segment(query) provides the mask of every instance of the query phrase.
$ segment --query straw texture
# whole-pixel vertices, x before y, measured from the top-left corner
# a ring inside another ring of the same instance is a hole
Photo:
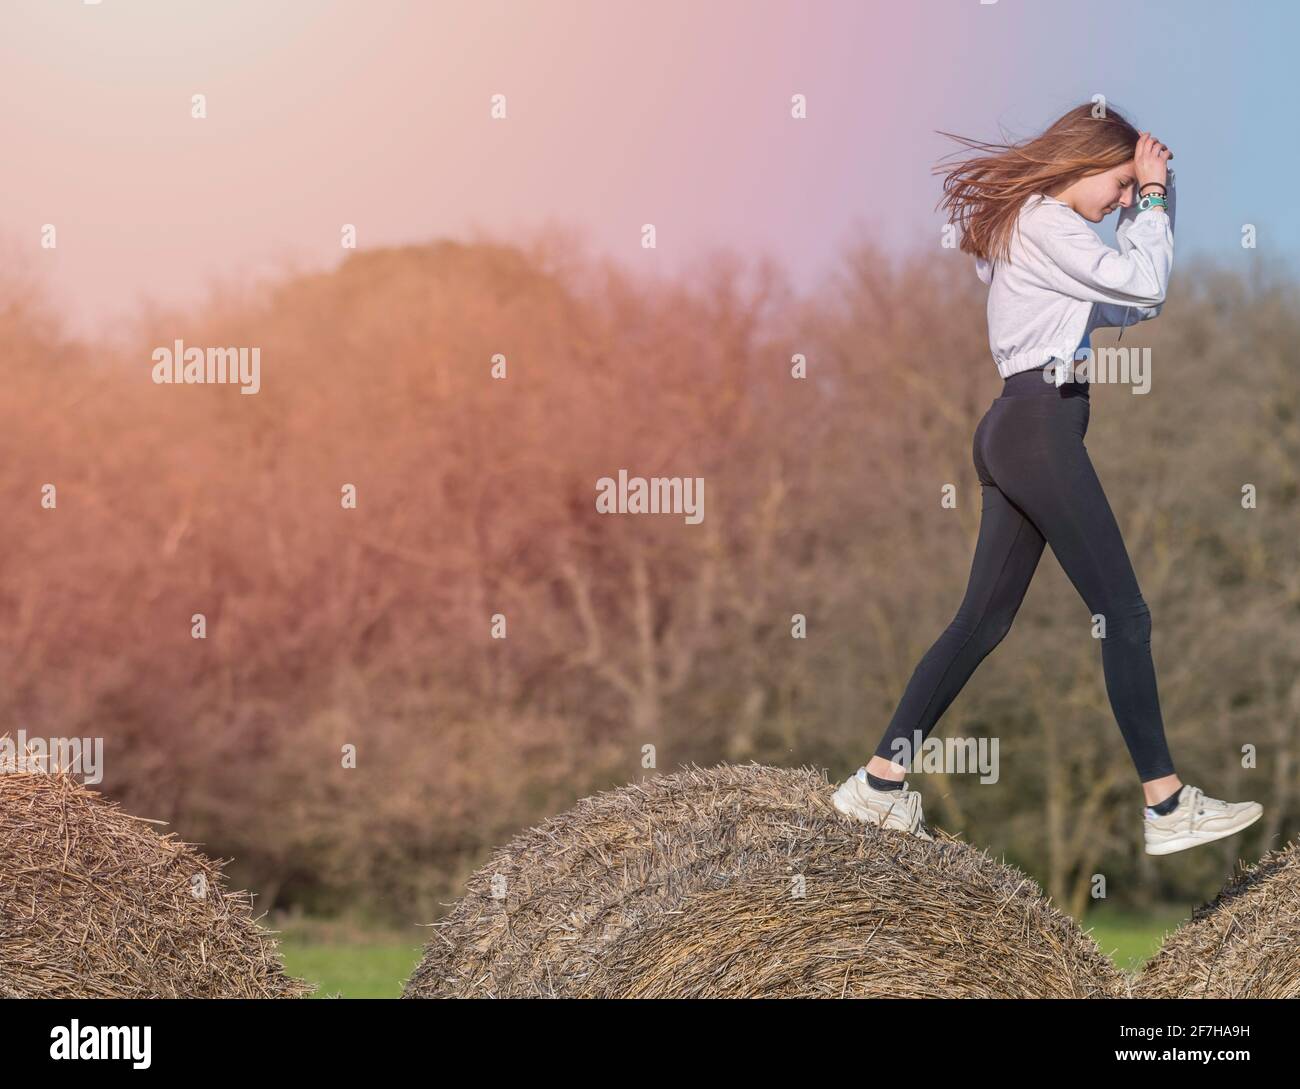
[[[1300,845],[1294,842],[1264,855],[1256,865],[1242,867],[1214,899],[1196,909],[1191,919],[1166,938],[1159,952],[1146,963],[1132,986],[1136,998],[1300,998]]]
[[[160,836],[148,822],[121,812],[117,805],[62,772],[10,771],[0,773],[0,997],[96,998],[299,997],[313,989],[284,973],[273,938],[253,921],[251,899],[246,892],[225,892],[219,865],[168,834]]]
[[[581,800],[570,810],[516,836],[467,881],[467,893],[434,928],[423,959],[406,986],[405,997],[538,996],[611,997],[1116,997],[1128,994],[1124,977],[1070,917],[1052,907],[1031,877],[941,833],[934,843],[846,820],[833,810],[824,773],[751,764],[686,769]]]

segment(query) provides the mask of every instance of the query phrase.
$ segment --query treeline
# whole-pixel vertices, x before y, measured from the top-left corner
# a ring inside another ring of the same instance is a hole
[[[232,863],[234,879],[261,893],[260,908],[363,909],[406,922],[431,920],[489,848],[586,794],[639,779],[648,750],[661,772],[689,762],[813,763],[843,778],[872,752],[913,667],[961,602],[981,504],[969,450],[975,425],[1001,385],[987,352],[983,289],[966,258],[947,251],[892,263],[863,246],[818,291],[798,298],[771,261],[752,266],[723,254],[674,284],[642,278],[550,248],[444,243],[357,254],[333,272],[217,296],[196,312],[152,312],[123,352],[67,339],[39,295],[9,285],[0,305],[8,420],[0,435],[7,530],[0,568],[1,731],[105,738],[104,791]],[[1123,343],[1152,349],[1152,392],[1097,386],[1087,443],[1120,521],[1151,612],[1164,712],[1179,773],[1214,795],[1262,800],[1266,817],[1244,837],[1157,868],[1142,854],[1138,783],[1109,707],[1087,609],[1048,554],[1014,628],[941,722],[936,736],[998,737],[1001,780],[920,776],[930,819],[1036,874],[1063,907],[1084,911],[1094,873],[1106,874],[1111,901],[1198,895],[1217,886],[1236,851],[1254,855],[1296,833],[1300,591],[1296,560],[1300,419],[1295,282],[1272,272],[1245,283],[1213,266],[1184,264],[1162,318],[1125,331]],[[179,338],[189,345],[261,348],[261,388],[153,384],[150,352]],[[628,475],[703,478],[706,518],[597,513],[597,480]]]

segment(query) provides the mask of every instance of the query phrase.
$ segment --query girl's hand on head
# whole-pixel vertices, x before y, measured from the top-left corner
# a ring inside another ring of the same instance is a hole
[[[1150,183],[1158,183],[1164,187],[1167,182],[1167,163],[1173,156],[1172,152],[1149,133],[1142,133],[1136,146],[1134,158],[1134,166],[1138,181],[1138,191],[1141,196],[1143,186]]]

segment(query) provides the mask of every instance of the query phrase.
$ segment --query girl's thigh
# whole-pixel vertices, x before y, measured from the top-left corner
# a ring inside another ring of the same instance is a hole
[[[1046,410],[1031,409],[1014,417],[1020,428],[1012,431],[1013,417],[1007,416],[1001,421],[1006,439],[994,458],[999,484],[1008,497],[1032,519],[1087,604],[1096,611],[1117,600],[1138,595],[1137,581],[1113,510],[1083,442],[1088,417],[1086,404],[1079,406],[1046,406]]]

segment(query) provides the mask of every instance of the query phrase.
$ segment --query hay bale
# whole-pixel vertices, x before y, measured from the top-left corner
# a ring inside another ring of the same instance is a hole
[[[1070,917],[1052,908],[1031,877],[941,833],[934,842],[847,821],[833,810],[824,772],[726,764],[707,770],[693,767],[583,799],[572,809],[516,836],[467,881],[467,893],[435,927],[422,961],[408,982],[403,997],[539,996],[618,997],[637,995],[1118,997],[1128,993],[1123,977]]]
[[[1255,866],[1243,866],[1212,901],[1196,909],[1189,920],[1167,937],[1158,953],[1146,963],[1132,986],[1136,998],[1300,998],[1300,844],[1295,842],[1265,854]]]
[[[159,835],[147,821],[122,813],[118,806],[63,772],[0,771],[0,997],[46,997],[57,998],[300,997],[314,989],[284,973],[273,938],[253,921],[248,893],[224,891],[219,865],[170,835]]]

